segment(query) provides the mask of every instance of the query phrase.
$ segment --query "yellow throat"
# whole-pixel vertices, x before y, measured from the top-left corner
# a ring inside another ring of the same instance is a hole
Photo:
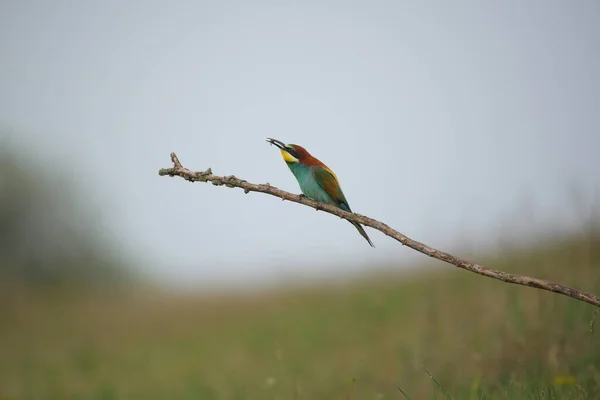
[[[286,151],[282,149],[280,151],[285,161],[289,163],[294,163],[298,162],[298,160]]]

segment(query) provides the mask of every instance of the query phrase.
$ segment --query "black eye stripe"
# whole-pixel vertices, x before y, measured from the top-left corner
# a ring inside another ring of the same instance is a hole
[[[298,158],[297,154],[294,148],[290,147],[286,147],[286,151],[291,155],[296,158]]]

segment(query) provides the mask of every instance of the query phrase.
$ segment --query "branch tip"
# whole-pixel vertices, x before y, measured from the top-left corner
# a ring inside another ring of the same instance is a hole
[[[183,168],[177,156],[174,152],[171,152],[170,155],[172,161],[176,169],[177,168]]]

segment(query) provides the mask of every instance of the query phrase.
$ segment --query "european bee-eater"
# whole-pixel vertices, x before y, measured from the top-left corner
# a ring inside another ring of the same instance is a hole
[[[343,193],[339,182],[334,172],[318,159],[314,157],[305,149],[301,146],[294,144],[287,144],[275,139],[267,138],[267,142],[278,147],[280,150],[284,160],[297,180],[303,194],[307,197],[318,202],[329,204],[348,212],[352,212],[348,203]],[[375,247],[361,225],[355,222],[349,221],[369,243],[373,247]]]

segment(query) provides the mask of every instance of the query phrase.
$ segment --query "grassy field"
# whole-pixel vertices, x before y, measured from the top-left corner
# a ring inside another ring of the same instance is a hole
[[[568,298],[529,288],[505,284],[445,266],[434,273],[413,277],[383,277],[349,284],[256,295],[203,298],[160,293],[133,296],[105,293],[84,296],[71,293],[39,293],[4,284],[0,299],[0,399],[434,399],[600,399],[600,349],[595,328],[595,307]],[[600,240],[597,235],[587,234],[506,256],[475,260],[488,266],[549,279],[600,294]]]

